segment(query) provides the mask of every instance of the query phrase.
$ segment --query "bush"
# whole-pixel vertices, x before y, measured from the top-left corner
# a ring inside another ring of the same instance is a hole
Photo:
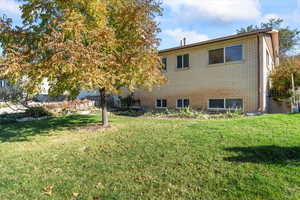
[[[41,107],[32,107],[28,108],[25,112],[25,115],[28,117],[38,118],[40,117],[51,116],[51,113],[46,110],[45,108]]]
[[[68,101],[52,103],[46,103],[41,105],[47,110],[54,114],[55,116],[59,116],[71,113],[76,113],[79,111],[92,110],[96,109],[94,106],[94,102],[87,100],[75,100],[71,101]]]
[[[186,108],[178,110],[173,109],[157,110],[143,114],[146,116],[150,117],[167,118],[183,118],[202,119],[225,119],[238,118],[243,116],[242,111],[243,110],[238,109],[234,111],[227,110],[227,112],[223,113],[207,113],[203,111],[199,110],[194,110],[190,108]]]
[[[121,103],[121,107],[128,108],[132,106],[139,105],[140,105],[140,101],[135,99],[134,98],[133,94],[130,94],[129,96],[122,98],[120,98]]]

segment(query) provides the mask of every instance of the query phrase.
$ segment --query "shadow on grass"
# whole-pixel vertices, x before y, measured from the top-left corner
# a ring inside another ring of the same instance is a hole
[[[28,137],[36,135],[48,135],[50,131],[59,131],[69,129],[73,129],[95,124],[100,122],[94,116],[72,115],[63,117],[59,118],[53,118],[45,120],[36,121],[20,123],[16,123],[0,124],[0,142],[10,142],[29,141]]]
[[[238,147],[228,148],[224,150],[235,152],[240,152],[239,156],[225,158],[224,160],[231,162],[244,162],[261,163],[268,164],[289,165],[300,165],[300,147],[290,147],[270,146],[257,146],[253,147]]]

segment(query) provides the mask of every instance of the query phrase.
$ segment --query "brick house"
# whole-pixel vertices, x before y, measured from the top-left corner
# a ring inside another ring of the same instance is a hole
[[[179,108],[190,107],[194,109],[198,109],[216,111],[231,109],[232,110],[239,108],[246,112],[269,112],[270,108],[269,90],[270,82],[268,77],[270,73],[279,62],[279,36],[278,31],[269,29],[239,34],[187,45],[183,44],[178,47],[162,50],[159,52],[164,66],[164,73],[168,81],[165,85],[155,87],[151,92],[141,89],[134,93],[134,97],[140,100],[142,106],[149,109],[174,108]]]

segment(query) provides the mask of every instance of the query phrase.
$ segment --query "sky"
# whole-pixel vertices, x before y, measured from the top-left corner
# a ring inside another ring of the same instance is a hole
[[[266,21],[271,18],[283,18],[285,26],[289,26],[300,30],[300,0],[162,0],[163,16],[156,18],[161,29],[159,36],[161,39],[161,43],[159,49],[171,48],[180,45],[180,41],[185,37],[187,38],[187,44],[193,43],[230,35],[235,34],[237,29],[253,24],[259,24]],[[12,17],[15,24],[21,24],[19,5],[16,0],[0,0],[0,15],[6,14],[8,17]],[[297,49],[298,53],[300,53],[300,48]]]

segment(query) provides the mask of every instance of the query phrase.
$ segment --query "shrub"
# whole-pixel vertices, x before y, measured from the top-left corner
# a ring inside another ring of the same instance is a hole
[[[42,105],[44,108],[52,113],[57,116],[64,115],[70,113],[76,113],[79,111],[91,110],[95,109],[94,104],[92,101],[88,100],[75,100],[71,101],[67,101],[54,103],[50,103],[42,104]]]
[[[135,99],[134,98],[133,94],[130,94],[129,96],[122,98],[120,98],[121,102],[121,107],[129,108],[129,107],[137,105],[140,105],[140,101]]]
[[[51,116],[51,113],[46,110],[45,108],[41,107],[32,107],[28,108],[25,112],[25,115],[28,117],[32,117],[36,118],[48,116]]]

